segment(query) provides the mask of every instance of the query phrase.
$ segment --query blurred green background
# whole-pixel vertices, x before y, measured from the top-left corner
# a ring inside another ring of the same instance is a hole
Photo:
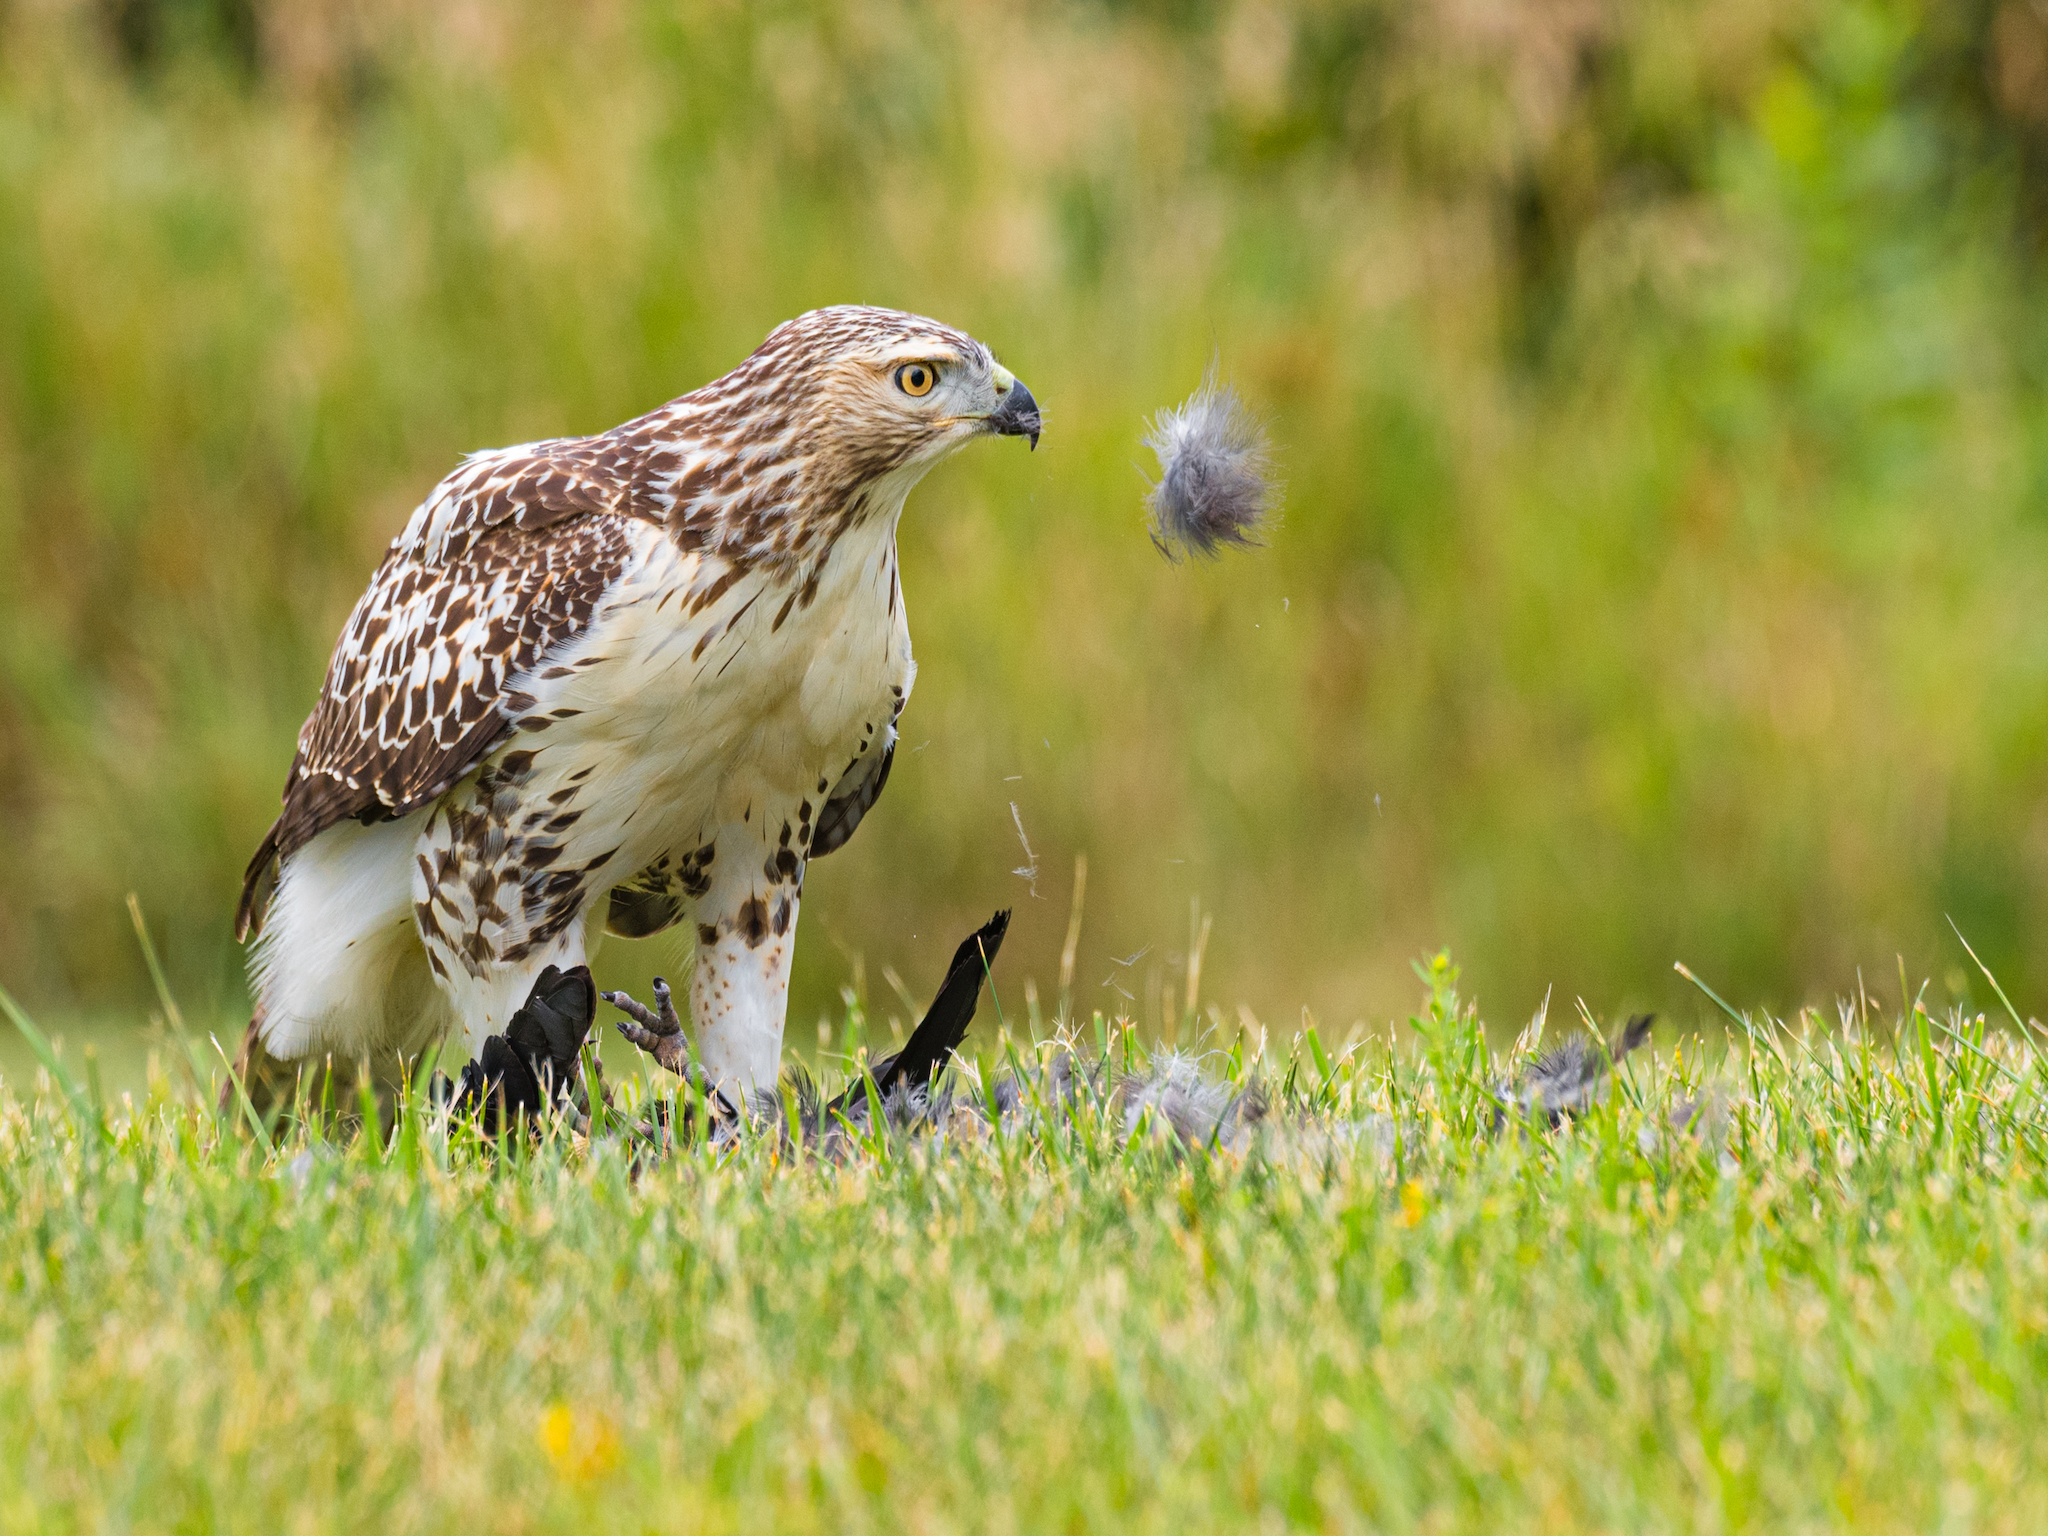
[[[783,317],[831,301],[879,302],[936,315],[990,341],[1048,407],[1044,447],[982,446],[930,477],[904,520],[904,576],[922,670],[891,789],[856,841],[811,874],[792,1039],[856,979],[880,1012],[928,992],[956,938],[1000,902],[1019,906],[1005,1003],[1031,973],[1050,1011],[1077,853],[1090,869],[1075,998],[1156,1019],[1179,1008],[1194,901],[1211,921],[1203,997],[1290,1026],[1304,1005],[1330,1027],[1408,1011],[1411,956],[1449,943],[1496,1022],[1556,999],[1699,1010],[1670,972],[1682,958],[1734,997],[1787,1004],[1924,976],[1967,990],[1951,913],[2024,1007],[2048,986],[2048,12],[2033,4],[1619,3],[702,5],[10,0],[0,22],[0,980],[48,1017],[140,1017],[151,995],[122,900],[139,892],[189,1014],[213,1021],[244,1006],[230,911],[343,616],[410,507],[468,449],[607,427],[727,370]],[[1142,533],[1143,419],[1192,388],[1211,353],[1273,426],[1288,491],[1267,551],[1174,569]],[[636,985],[677,958],[660,941],[606,950],[609,980]]]

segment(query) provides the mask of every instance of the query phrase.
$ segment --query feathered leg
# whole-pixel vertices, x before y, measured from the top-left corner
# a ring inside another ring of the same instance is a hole
[[[709,890],[697,902],[696,966],[691,988],[691,1011],[698,1038],[698,1055],[710,1083],[735,1103],[775,1083],[779,1069],[804,863],[789,847],[728,858],[727,851],[739,838],[721,836]]]
[[[413,852],[410,882],[413,922],[433,977],[449,1000],[472,1054],[480,1052],[486,1038],[504,1033],[550,967],[564,974],[586,965],[600,937],[607,904],[606,859],[565,857],[537,811],[521,798],[532,781],[531,752],[491,765],[438,802],[421,828]],[[527,763],[514,772],[514,758]]]

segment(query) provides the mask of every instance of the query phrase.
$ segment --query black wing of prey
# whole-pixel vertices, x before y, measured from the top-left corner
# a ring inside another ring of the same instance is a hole
[[[998,911],[991,920],[959,945],[932,1005],[902,1051],[877,1063],[869,1073],[883,1097],[899,1085],[928,1089],[957,1051],[974,1016],[983,979],[987,977],[1007,931],[1010,911]],[[866,1090],[864,1082],[848,1089],[831,1107],[842,1108],[854,1093]]]

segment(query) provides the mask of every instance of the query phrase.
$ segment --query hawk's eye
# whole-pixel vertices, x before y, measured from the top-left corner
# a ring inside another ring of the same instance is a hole
[[[918,362],[901,365],[895,372],[895,381],[903,392],[914,397],[922,397],[930,393],[937,380],[937,371],[931,364]]]

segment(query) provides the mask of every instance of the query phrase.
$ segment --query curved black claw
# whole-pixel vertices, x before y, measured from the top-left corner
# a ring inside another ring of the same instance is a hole
[[[657,1009],[650,1010],[622,990],[600,994],[608,1002],[629,1016],[616,1022],[616,1028],[625,1039],[653,1057],[658,1065],[680,1077],[688,1079],[690,1062],[688,1045],[667,981],[657,976],[652,983]]]

